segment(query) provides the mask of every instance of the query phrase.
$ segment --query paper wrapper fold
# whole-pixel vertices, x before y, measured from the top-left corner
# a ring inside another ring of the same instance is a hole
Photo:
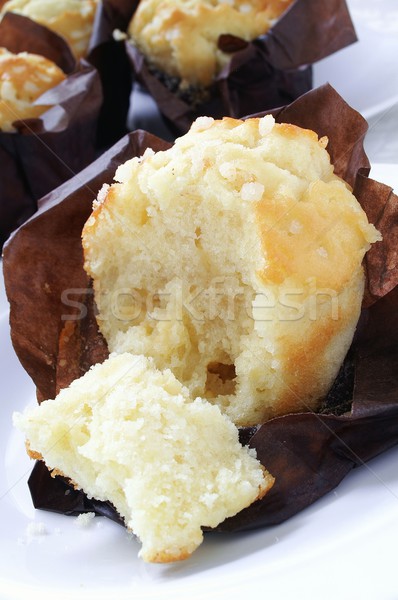
[[[305,95],[286,108],[275,111],[277,121],[292,122],[328,136],[330,150],[338,174],[347,177],[370,219],[383,233],[383,241],[375,244],[366,259],[367,294],[355,340],[320,413],[297,413],[275,418],[257,427],[240,430],[242,442],[255,447],[259,458],[276,479],[275,485],[266,497],[219,526],[221,531],[235,531],[279,523],[310,504],[337,486],[349,471],[396,444],[398,439],[398,258],[395,251],[398,232],[398,198],[388,186],[368,178],[369,164],[362,145],[367,126],[363,118],[348,106],[332,88],[326,85]],[[86,371],[90,365],[105,358],[109,352],[95,322],[92,290],[82,267],[81,229],[91,210],[91,203],[103,183],[110,183],[117,165],[151,147],[156,151],[168,147],[167,143],[139,130],[127,136],[89,167],[42,200],[38,213],[19,229],[5,247],[4,270],[6,289],[11,307],[11,332],[16,353],[37,386],[39,399],[54,397],[58,389]],[[120,520],[111,504],[88,501],[82,492],[74,491],[65,496],[68,485],[61,478],[52,479],[45,466],[38,462],[29,481],[35,506],[68,514],[92,511]],[[35,271],[35,278],[26,277],[26,273]]]
[[[98,5],[94,22],[87,55],[85,59],[98,70],[101,82],[103,99],[99,116],[96,143],[97,147],[102,151],[110,146],[127,133],[127,117],[132,80],[131,68],[126,55],[123,42],[116,42],[113,38],[114,27],[119,28],[125,19],[123,11],[117,0],[102,0]],[[43,55],[57,63],[68,74],[76,68],[76,62],[72,52],[66,40],[47,27],[39,24],[29,18],[13,13],[9,13],[4,17],[5,27],[0,24],[0,46],[3,45],[16,52],[25,39],[29,39],[29,51]]]
[[[125,49],[124,42],[115,40],[113,34],[114,30],[124,30],[132,13],[139,1],[103,0],[98,4],[87,60],[97,68],[101,79],[104,99],[99,121],[98,144],[100,148],[107,148],[127,133],[127,117],[130,105],[130,97],[132,85],[132,73]]]
[[[312,88],[312,64],[356,41],[356,35],[345,0],[296,0],[267,33],[250,43],[230,35],[219,36],[218,48],[231,54],[231,61],[218,76],[210,91],[210,99],[194,109],[166,88],[148,69],[143,55],[127,41],[126,47],[136,78],[156,101],[160,111],[176,134],[185,132],[196,117],[202,115],[217,117],[226,116],[239,117],[262,110],[266,110],[287,104]]]
[[[27,51],[44,56],[55,63],[66,73],[72,72],[75,68],[75,59],[66,41],[56,33],[46,27],[39,24],[27,17],[14,13],[7,13],[0,23],[0,46],[6,47],[10,51],[16,53],[23,51]]]
[[[59,86],[43,94],[39,101],[53,106],[39,118],[14,122],[17,132],[10,133],[0,132],[0,162],[1,166],[0,189],[0,249],[9,235],[14,230],[36,211],[38,199],[76,174],[95,158],[95,140],[98,116],[102,101],[101,85],[96,70],[87,63],[76,64],[66,43],[56,34],[26,18],[15,14],[7,14],[0,24],[0,45],[14,52],[37,52],[51,59],[69,75]]]

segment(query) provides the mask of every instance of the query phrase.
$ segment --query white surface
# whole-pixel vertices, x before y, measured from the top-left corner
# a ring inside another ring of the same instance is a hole
[[[386,163],[393,163],[398,166],[398,102],[390,109],[384,111],[368,120],[369,129],[365,139],[365,149],[371,162]]]
[[[373,116],[389,109],[398,102],[398,71],[397,67],[398,45],[398,0],[346,0],[357,33],[358,41],[316,64],[314,70],[314,86],[329,82],[344,98],[349,104],[360,112],[368,119]]]
[[[97,518],[86,528],[78,527],[75,518],[33,510],[26,482],[32,465],[25,454],[22,436],[11,427],[12,410],[21,410],[28,402],[34,402],[33,386],[16,359],[9,341],[6,304],[3,290],[0,289],[0,379],[2,386],[2,399],[0,406],[0,600],[27,599],[103,599],[172,600],[219,599],[240,600],[252,593],[259,597],[295,600],[396,600],[398,596],[396,569],[398,518],[398,447],[390,451],[350,474],[336,490],[282,525],[254,532],[234,535],[208,534],[204,543],[188,561],[169,565],[148,565],[137,559],[139,544],[122,528],[104,518]],[[372,177],[398,188],[398,175],[393,165],[374,165]]]

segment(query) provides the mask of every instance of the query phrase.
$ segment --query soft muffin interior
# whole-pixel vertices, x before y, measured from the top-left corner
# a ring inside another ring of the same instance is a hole
[[[255,451],[240,445],[237,429],[217,408],[200,399],[193,400],[168,369],[162,373],[154,368],[153,361],[142,356],[120,354],[111,356],[104,363],[98,364],[54,398],[13,417],[15,424],[26,433],[30,456],[44,460],[48,468],[67,477],[90,497],[111,501],[126,524],[140,539],[142,544],[141,556],[147,561],[165,562],[187,558],[203,540],[202,526],[214,527],[226,518],[235,514],[265,494],[273,483],[273,477],[259,464]]]
[[[314,399],[330,385],[349,345],[359,313],[363,290],[362,256],[376,235],[348,187],[334,174],[325,145],[315,134],[291,126],[274,124],[272,117],[247,121],[199,119],[189,134],[178,139],[172,149],[129,161],[116,171],[117,184],[103,190],[83,233],[87,270],[94,279],[99,324],[111,350],[152,356],[159,369],[169,367],[192,394],[217,402],[238,424],[253,424],[287,409],[286,399],[277,403],[295,383],[288,355],[311,337],[311,320],[317,320],[315,330],[323,341],[322,356],[340,345],[319,383],[300,402],[292,389],[289,402],[300,408],[313,406]],[[341,319],[332,314],[336,299],[341,294]],[[311,374],[304,366],[302,378]]]

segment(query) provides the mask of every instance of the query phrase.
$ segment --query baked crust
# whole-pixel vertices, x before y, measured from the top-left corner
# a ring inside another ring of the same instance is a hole
[[[58,0],[55,2],[52,0],[9,0],[4,3],[0,14],[0,18],[7,12],[13,12],[28,17],[34,21],[49,28],[65,39],[68,43],[74,55],[78,59],[84,57],[87,52],[96,10],[98,4],[98,0]]]
[[[48,90],[62,82],[66,76],[56,64],[42,56],[25,52],[14,54],[4,48],[0,48],[0,130],[10,132],[15,130],[12,123],[20,119],[37,118],[50,107],[48,106],[35,104],[35,100]]]

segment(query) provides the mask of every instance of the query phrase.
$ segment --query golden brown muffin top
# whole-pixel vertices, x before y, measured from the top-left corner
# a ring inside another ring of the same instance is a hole
[[[211,0],[141,0],[128,29],[133,41],[151,64],[168,75],[181,78],[183,86],[188,84],[205,87],[210,85],[214,77],[228,61],[231,56],[218,49],[217,45],[220,34],[231,34],[247,41],[253,40],[266,32],[289,6],[293,0],[233,0],[227,1]]]
[[[7,12],[13,12],[28,17],[34,21],[52,30],[65,39],[70,46],[73,53],[77,59],[86,55],[90,38],[98,0],[58,0],[55,2],[52,0],[8,0],[3,6],[0,15],[1,17]]]
[[[0,130],[10,132],[15,130],[12,123],[17,120],[38,117],[50,107],[34,104],[35,100],[40,97],[43,93],[61,83],[66,77],[62,70],[54,63],[46,58],[38,55],[25,52],[14,54],[4,48],[0,48]]]
[[[362,260],[371,243],[381,239],[347,185],[335,174],[326,146],[327,138],[290,124],[276,123],[270,114],[264,118],[215,120],[206,116],[196,120],[188,133],[177,139],[172,147],[162,152],[147,151],[141,158],[134,158],[117,168],[115,183],[102,189],[82,233],[86,270],[93,280],[98,312],[97,319],[110,351],[140,353],[153,357],[159,369],[170,368],[192,394],[216,402],[237,425],[254,425],[279,414],[317,408],[319,400],[326,394],[349,347],[361,308],[364,280]]]

